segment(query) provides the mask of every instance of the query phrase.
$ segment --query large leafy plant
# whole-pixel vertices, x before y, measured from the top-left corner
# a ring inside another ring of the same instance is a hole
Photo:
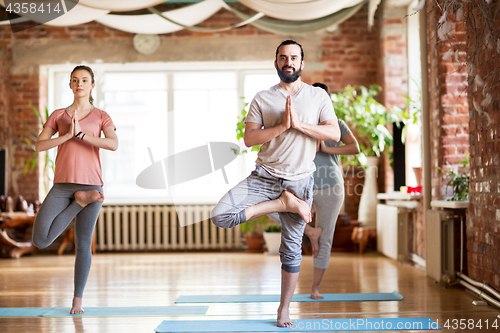
[[[338,118],[344,120],[353,132],[359,142],[360,152],[356,159],[351,156],[341,156],[345,166],[354,165],[365,165],[366,157],[373,156],[379,157],[384,151],[393,144],[393,138],[386,126],[399,121],[401,117],[396,113],[387,112],[386,108],[375,99],[382,88],[377,85],[370,85],[368,88],[363,86],[347,86],[341,91],[331,96],[334,107]]]
[[[30,106],[38,121],[35,128],[23,121],[26,130],[22,131],[23,137],[23,141],[19,145],[29,148],[32,152],[30,157],[25,161],[23,175],[25,175],[29,172],[33,172],[41,159],[42,159],[41,153],[36,151],[35,146],[39,134],[43,128],[44,120],[49,118],[49,113],[46,107],[44,111],[44,118],[43,118],[41,113],[35,106],[30,103]],[[45,152],[44,163],[42,167],[42,171],[44,179],[44,186],[46,193],[52,178],[53,173],[54,175],[55,164],[53,159],[48,152]]]
[[[238,141],[242,139],[243,139],[244,135],[245,125],[245,119],[248,111],[247,110],[249,103],[245,103],[245,105],[241,112],[240,116],[238,116],[238,120],[236,124],[236,137]],[[257,151],[257,153],[260,149],[261,145],[256,145],[251,147],[251,151]],[[249,152],[245,149],[241,150],[240,154],[243,154]]]

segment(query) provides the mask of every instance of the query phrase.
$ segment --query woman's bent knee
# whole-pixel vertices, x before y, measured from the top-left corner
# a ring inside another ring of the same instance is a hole
[[[44,238],[41,238],[33,236],[33,237],[32,241],[34,245],[38,248],[42,249],[47,247],[52,244],[51,243],[50,241]]]

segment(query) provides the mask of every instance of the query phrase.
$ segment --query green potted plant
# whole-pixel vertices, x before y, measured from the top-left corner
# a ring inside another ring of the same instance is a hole
[[[452,169],[445,170],[441,168],[437,168],[444,174],[444,178],[448,179],[448,183],[446,185],[447,191],[450,187],[452,189],[451,196],[447,197],[447,201],[468,201],[469,187],[469,160],[470,156],[468,152],[466,152],[466,158],[460,161],[463,166],[456,171]]]
[[[264,238],[263,234],[268,222],[269,216],[265,215],[246,222],[240,225],[240,229],[243,234],[248,248],[245,252],[250,253],[264,253]]]
[[[277,224],[277,223],[273,221],[274,222],[269,222],[269,223],[266,228],[263,235],[267,249],[267,254],[279,254],[279,249],[281,242],[281,226]]]

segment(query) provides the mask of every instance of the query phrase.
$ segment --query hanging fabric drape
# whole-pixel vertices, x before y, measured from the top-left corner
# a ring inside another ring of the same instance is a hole
[[[316,19],[328,16],[345,8],[351,7],[363,1],[364,0],[237,0],[241,3],[257,12],[261,12],[270,17],[287,21],[304,21]]]
[[[369,0],[368,11],[368,26],[371,31],[372,26],[373,28],[374,23],[374,19],[376,10],[381,1],[382,0]]]
[[[253,16],[249,17],[240,23],[231,25],[223,28],[204,28],[193,26],[188,26],[181,23],[175,21],[169,18],[164,15],[159,11],[152,7],[147,10],[159,16],[167,21],[171,23],[179,26],[187,30],[193,31],[204,32],[216,32],[225,31],[240,27],[251,23],[259,19],[265,15],[261,13],[259,13]]]
[[[151,34],[161,34],[175,32],[183,29],[183,27],[168,21],[155,14],[135,15],[119,15],[109,14],[95,20],[102,24],[115,29],[132,33]],[[161,13],[167,17],[186,26],[194,26],[202,22],[212,16],[224,6],[224,2],[220,0],[205,0],[205,1],[181,8]]]
[[[21,13],[22,17],[12,21],[2,21],[0,24],[19,23],[29,20],[53,26],[72,26],[94,21],[115,29],[132,33],[153,34],[164,34],[186,29],[194,31],[211,32],[228,30],[250,24],[264,30],[280,34],[305,33],[321,30],[344,21],[356,13],[365,3],[369,1],[369,28],[373,25],[375,12],[381,0],[237,0],[242,4],[255,11],[254,15],[245,14],[228,5],[222,0],[205,0],[177,9],[161,12],[154,8],[155,14],[133,15],[117,15],[109,12],[129,11],[149,8],[167,1],[163,0],[69,0],[74,4],[78,2],[74,7],[65,14],[46,23],[37,14]],[[203,28],[195,26],[217,13],[222,8],[231,11],[240,18],[242,22],[220,28]],[[0,0],[0,4],[5,7],[5,0]]]
[[[328,16],[313,20],[303,21],[284,21],[265,19],[261,19],[251,23],[253,25],[263,30],[275,33],[284,34],[307,33],[325,29],[335,25],[338,25],[352,16],[366,3],[363,1],[352,7],[343,9]],[[231,10],[239,17],[243,19],[247,18],[249,16],[232,8]]]
[[[167,2],[164,0],[78,0],[80,1],[72,0],[68,0],[72,2],[76,2],[81,5],[91,8],[112,11],[112,12],[131,11],[143,9],[149,7],[155,6],[162,3]]]

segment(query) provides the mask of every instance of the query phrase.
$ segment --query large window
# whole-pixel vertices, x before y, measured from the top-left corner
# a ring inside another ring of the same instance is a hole
[[[163,190],[147,190],[136,186],[136,176],[154,161],[194,148],[205,145],[209,142],[220,141],[236,143],[235,128],[236,120],[245,104],[250,101],[257,92],[275,84],[279,81],[270,61],[263,63],[201,63],[106,65],[91,65],[96,75],[96,86],[93,92],[95,105],[109,114],[116,126],[119,140],[119,148],[116,152],[101,150],[101,159],[105,189],[106,202],[168,202],[172,203],[189,202],[215,202],[228,190],[247,175],[253,169],[256,153],[239,156],[225,168],[229,184],[225,183],[222,172],[218,171],[174,186],[168,186]],[[49,91],[49,110],[70,106],[74,97],[68,86],[70,72],[74,66],[48,66],[43,69],[47,74]]]

